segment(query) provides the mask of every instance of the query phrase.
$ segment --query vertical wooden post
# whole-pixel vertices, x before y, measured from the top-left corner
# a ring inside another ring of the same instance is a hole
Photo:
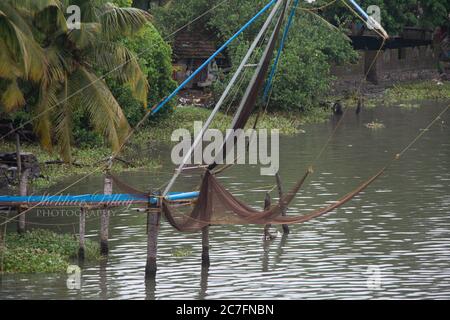
[[[19,190],[20,196],[27,196],[28,194],[28,180],[30,172],[30,168],[28,168],[24,170],[24,171],[20,176],[19,186]],[[20,214],[18,218],[17,230],[19,234],[21,234],[25,232],[26,226],[26,213],[21,214],[23,209],[20,205],[18,208],[18,213]]]
[[[79,261],[84,261],[85,257],[85,228],[86,208],[82,207],[80,209],[79,229],[79,244],[78,257]]]
[[[202,228],[202,267],[209,268],[210,266],[209,247],[209,226],[204,226],[206,227]]]
[[[22,171],[21,155],[20,138],[19,133],[16,131],[15,135],[16,143],[16,153],[17,171],[17,178],[19,182]],[[11,130],[15,130],[11,122],[11,124]]]
[[[157,270],[157,241],[159,229],[161,212],[152,212],[149,209],[148,216],[147,222],[148,221],[147,248],[147,258],[145,272],[145,277],[148,279],[155,278]]]
[[[104,256],[108,255],[109,249],[108,243],[109,233],[109,224],[110,210],[106,206],[102,211],[101,217],[100,238],[100,253]],[[112,194],[113,185],[112,180],[108,175],[109,169],[106,172],[104,180],[104,195],[108,195]]]
[[[264,205],[264,210],[268,210],[269,209],[271,205],[271,201],[270,194],[267,192],[265,196]],[[266,224],[264,228],[264,240],[270,240],[271,236],[270,235],[270,230],[271,224]]]
[[[275,174],[278,190],[278,192],[280,200],[280,202],[283,196],[283,189],[280,175],[278,174],[280,173],[276,173],[276,176]],[[283,223],[282,228],[284,234],[289,234],[290,231],[288,225]],[[286,216],[286,209],[287,209],[283,203],[282,205],[282,216]]]

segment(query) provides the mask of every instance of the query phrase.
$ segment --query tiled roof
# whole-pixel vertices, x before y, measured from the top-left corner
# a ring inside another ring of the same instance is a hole
[[[192,58],[205,59],[210,57],[217,49],[215,40],[216,40],[215,36],[205,31],[199,30],[191,30],[182,32],[176,37],[173,48],[174,56],[179,59],[188,58]],[[219,54],[217,58],[224,58],[223,54]]]

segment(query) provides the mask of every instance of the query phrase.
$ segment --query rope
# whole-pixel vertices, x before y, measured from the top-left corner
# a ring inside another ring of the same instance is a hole
[[[4,135],[0,137],[0,141],[1,140],[20,129],[31,123],[45,114],[68,100],[96,83],[105,79],[109,75],[115,72],[135,59],[137,62],[137,58],[154,47],[149,47],[140,52],[136,54],[132,57],[121,64],[120,64],[100,77],[83,87],[77,91],[61,100],[51,107],[40,113]],[[186,28],[200,19],[220,6],[227,2],[227,0],[224,0],[215,6],[209,9],[199,16],[177,29],[173,32],[167,36],[163,38],[166,41],[173,36]]]
[[[134,133],[148,118],[158,106],[162,105],[160,104],[154,107],[149,110],[137,124],[127,135],[124,140],[119,147],[119,148],[110,158],[111,161],[118,155]],[[104,166],[102,167],[98,167],[93,170],[75,181],[68,186],[55,193],[54,195],[58,194],[65,191],[71,187],[77,184],[86,178],[92,175],[98,171],[103,168],[107,168],[109,166]],[[86,88],[92,85],[96,82],[102,80],[107,75],[112,72],[113,72],[119,68],[117,67],[111,71],[103,76],[94,81],[90,84],[68,97],[69,98],[75,94],[79,93]],[[9,220],[4,222],[0,226],[7,223],[12,220],[24,214],[37,207],[40,203],[37,204],[23,211]],[[225,0],[220,3],[203,14],[204,15],[218,7],[220,5],[226,2]],[[67,100],[67,98],[62,100],[57,104],[51,108],[46,110],[44,113],[49,111],[53,108]],[[187,24],[170,35],[171,36],[185,28],[192,23]],[[15,131],[10,131],[9,133],[1,137],[0,136],[0,140],[6,136],[10,134]],[[31,120],[23,124],[22,123],[22,127],[28,123],[34,119]],[[267,4],[265,8],[269,8]],[[20,128],[20,126],[15,129],[16,130]],[[258,13],[261,14],[262,10]],[[132,60],[130,59],[128,62]]]
[[[268,96],[269,91],[272,86],[273,78],[277,69],[278,64],[283,50],[285,45],[286,40],[294,17],[299,0],[294,0],[293,6],[292,6],[290,14],[279,46],[277,54],[267,81],[264,89],[263,96],[263,101],[266,101]]]
[[[314,11],[318,11],[326,8],[332,5],[339,0],[333,0],[321,6],[317,7],[298,7],[298,9],[305,10]]]

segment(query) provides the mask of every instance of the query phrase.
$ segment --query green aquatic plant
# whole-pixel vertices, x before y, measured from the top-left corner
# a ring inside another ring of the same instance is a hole
[[[3,258],[2,272],[9,273],[48,273],[65,272],[72,260],[77,257],[78,249],[78,240],[75,235],[65,234],[59,234],[52,231],[41,229],[37,229],[21,235],[14,233],[7,233],[5,239],[5,247],[1,249],[0,254]],[[99,261],[101,257],[98,244],[88,239],[87,238],[86,243],[85,257],[86,261]]]
[[[181,248],[177,248],[172,251],[172,255],[175,257],[186,257],[191,255],[192,253],[192,249],[189,247],[179,247]]]
[[[385,125],[383,123],[375,121],[371,121],[373,122],[367,123],[366,122],[365,127],[371,129],[380,129],[385,128]]]

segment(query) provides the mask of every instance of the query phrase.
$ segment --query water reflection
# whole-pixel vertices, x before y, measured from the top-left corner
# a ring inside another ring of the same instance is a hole
[[[145,292],[146,294],[145,299],[148,300],[156,300],[156,279],[150,278],[146,278],[145,281]]]
[[[205,299],[207,295],[208,284],[209,274],[209,267],[202,267],[201,270],[200,288],[199,290],[198,299],[201,300]]]
[[[133,211],[121,211],[111,216],[110,258],[99,265],[85,264],[82,271],[83,283],[81,290],[68,290],[65,275],[4,275],[0,279],[0,298],[69,299],[212,299],[225,298],[286,299],[413,298],[450,298],[450,155],[449,126],[435,126],[407,153],[402,161],[394,163],[389,171],[359,196],[343,207],[325,216],[301,225],[292,225],[289,236],[278,235],[273,241],[264,242],[262,226],[219,226],[210,229],[210,246],[211,268],[201,270],[201,234],[179,234],[164,221],[161,226],[158,247],[158,273],[155,281],[144,281],[146,249],[146,215]],[[365,109],[358,117],[351,113],[347,114],[317,165],[315,171],[288,210],[288,215],[305,214],[335,200],[358,185],[378,170],[397,152],[409,143],[435,116],[439,106],[433,103],[421,109],[406,111],[396,108]],[[280,173],[286,190],[303,174],[335,128],[336,120],[327,123],[303,127],[305,132],[293,137],[281,137]],[[259,168],[252,166],[235,166],[220,178],[227,188],[252,206],[262,208],[266,187],[273,184],[273,177],[259,176]],[[149,182],[158,186],[166,182],[172,171],[167,163],[162,171],[154,172],[132,172],[121,174],[125,180],[139,189],[148,189]],[[84,185],[70,190],[75,193],[101,190],[102,177],[91,177]],[[99,232],[98,219],[87,221],[87,238],[96,239]],[[199,179],[181,179],[176,188],[186,191],[190,189]],[[368,130],[364,124],[375,120],[382,122],[386,128],[379,130]],[[380,289],[367,286],[378,281],[368,270],[379,270]],[[71,218],[58,217],[57,223],[72,222]],[[181,257],[174,254],[176,249],[190,253]],[[38,222],[42,219],[31,214],[29,220]],[[450,112],[441,120],[449,124]],[[61,231],[72,232],[71,228],[62,227]]]
[[[99,274],[99,290],[100,288],[99,295],[100,299],[104,300],[108,299],[108,284],[107,279],[108,281],[107,263],[107,259],[102,259],[100,263]]]

